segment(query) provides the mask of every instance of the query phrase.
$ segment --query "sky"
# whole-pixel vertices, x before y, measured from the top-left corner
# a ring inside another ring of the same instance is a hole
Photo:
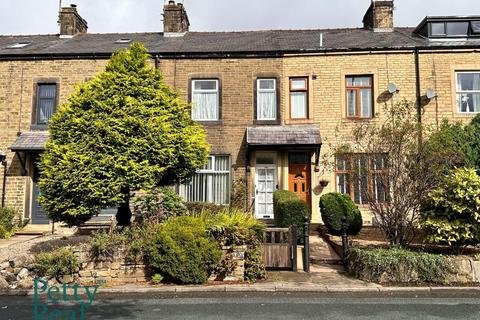
[[[361,26],[363,16],[370,4],[371,0],[183,0],[188,13],[191,26],[189,31],[226,31],[280,29],[317,29]],[[62,0],[63,6],[67,6],[73,3],[77,4],[80,15],[87,20],[90,33],[142,32],[161,32],[163,28],[162,15],[164,0]],[[56,34],[60,30],[57,23],[58,17],[59,0],[0,0],[0,34]],[[426,15],[480,15],[480,0],[396,0],[394,16],[395,26],[416,26]]]

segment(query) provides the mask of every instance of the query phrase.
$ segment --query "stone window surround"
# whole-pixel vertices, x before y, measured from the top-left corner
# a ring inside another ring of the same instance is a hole
[[[222,108],[223,105],[222,100],[222,80],[220,74],[195,74],[188,77],[188,101],[190,105],[192,102],[192,94],[193,90],[192,85],[194,80],[218,80],[218,107],[219,109],[218,120],[206,121],[201,121],[193,120],[205,126],[216,126],[222,124],[222,119],[223,115]]]
[[[41,124],[37,124],[37,111],[38,95],[39,85],[46,84],[56,84],[56,90],[55,107],[54,112],[57,111],[60,99],[60,78],[33,78],[32,99],[32,108],[31,125],[31,129],[42,130],[47,130],[49,126]]]

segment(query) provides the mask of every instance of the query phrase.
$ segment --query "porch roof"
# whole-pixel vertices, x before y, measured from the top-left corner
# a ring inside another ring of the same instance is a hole
[[[45,145],[48,139],[48,131],[32,131],[30,132],[25,132],[21,134],[10,148],[12,152],[38,152],[45,151]]]
[[[320,148],[322,143],[320,133],[320,129],[318,125],[286,125],[282,126],[264,126],[247,128],[247,145],[252,146],[302,146],[316,148]]]

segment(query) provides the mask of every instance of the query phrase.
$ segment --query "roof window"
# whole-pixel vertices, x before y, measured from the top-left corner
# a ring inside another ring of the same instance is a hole
[[[480,35],[480,20],[478,21],[471,21],[471,27],[472,33],[476,35]]]
[[[20,42],[12,44],[8,46],[7,47],[7,48],[12,49],[16,49],[23,48],[31,44],[31,42]]]
[[[122,38],[117,40],[116,39],[115,43],[120,44],[127,44],[131,42],[132,40],[133,39],[126,38]]]

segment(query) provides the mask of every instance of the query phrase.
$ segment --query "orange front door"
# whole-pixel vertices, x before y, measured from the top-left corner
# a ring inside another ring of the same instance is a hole
[[[293,153],[289,155],[289,190],[293,192],[301,199],[307,202],[309,209],[311,206],[311,189],[310,166],[310,155],[301,153]]]

